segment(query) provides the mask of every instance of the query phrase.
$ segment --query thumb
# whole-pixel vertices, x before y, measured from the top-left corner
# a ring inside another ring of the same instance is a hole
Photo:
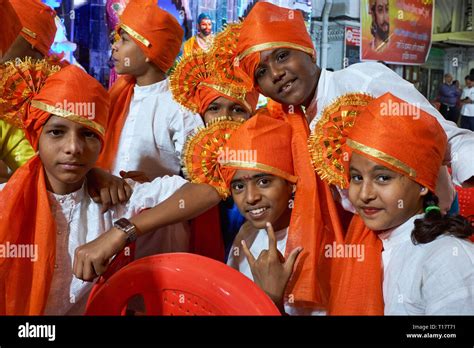
[[[296,260],[300,253],[303,249],[302,247],[298,247],[294,249],[293,249],[289,255],[284,265],[285,270],[291,273],[293,271],[293,267],[296,261]]]

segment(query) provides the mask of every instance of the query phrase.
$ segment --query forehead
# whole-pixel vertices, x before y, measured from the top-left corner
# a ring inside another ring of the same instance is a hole
[[[81,124],[67,119],[66,118],[53,115],[51,115],[45,124],[45,127],[58,127],[81,131],[82,130],[88,130],[90,129]]]
[[[239,180],[250,180],[263,176],[273,176],[273,175],[263,172],[256,171],[250,170],[237,170],[232,180],[234,181]]]
[[[376,0],[376,6],[388,6],[388,0]]]
[[[222,106],[231,106],[238,105],[242,106],[241,104],[234,101],[228,98],[222,96],[213,100],[211,104]]]
[[[205,18],[201,20],[200,23],[201,24],[211,24],[211,19],[207,18]]]
[[[370,158],[358,153],[354,152],[353,152],[351,156],[350,163],[350,167],[351,169],[360,170],[390,170],[390,169],[377,162],[376,162],[371,159]]]

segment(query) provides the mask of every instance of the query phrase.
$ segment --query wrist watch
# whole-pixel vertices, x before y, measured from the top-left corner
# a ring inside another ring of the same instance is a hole
[[[136,226],[127,219],[126,218],[122,218],[114,222],[114,227],[124,232],[127,236],[127,242],[132,242],[136,240],[137,236],[136,232],[137,230]]]

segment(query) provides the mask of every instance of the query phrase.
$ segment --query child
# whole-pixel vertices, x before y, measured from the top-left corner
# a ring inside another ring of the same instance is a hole
[[[354,229],[348,233],[346,244],[359,243],[367,232],[366,246],[378,249],[377,253],[372,253],[356,267],[357,260],[347,258],[336,271],[339,275],[339,285],[333,294],[331,314],[365,314],[351,311],[351,303],[359,301],[375,307],[377,294],[383,278],[383,312],[387,315],[417,315],[474,314],[474,245],[467,238],[474,232],[469,222],[461,216],[443,216],[438,205],[438,199],[434,194],[437,177],[447,146],[447,137],[440,125],[431,115],[389,93],[374,100],[362,95],[349,95],[346,103],[336,102],[323,111],[323,116],[315,131],[311,144],[315,152],[315,166],[329,182],[345,186],[349,180],[349,198],[359,216],[371,231]],[[408,114],[400,115],[388,105],[410,105]],[[341,152],[335,152],[329,144],[344,144]],[[360,284],[362,274],[369,275]],[[383,276],[378,273],[382,264]],[[368,133],[367,129],[378,129]]]
[[[202,124],[200,117],[180,107],[172,98],[166,73],[171,68],[181,46],[183,31],[178,22],[172,15],[158,7],[155,0],[131,0],[126,7],[120,19],[120,40],[113,45],[113,58],[117,74],[124,74],[110,90],[111,106],[107,137],[104,150],[99,158],[98,166],[118,176],[121,172],[141,172],[149,180],[166,175],[178,175],[180,171],[180,155],[185,139],[190,132]],[[189,232],[186,224],[178,224],[166,228],[143,239],[142,247],[137,248],[137,256],[145,256],[160,252],[187,251],[189,247]],[[133,173],[132,178],[139,173]]]
[[[31,88],[29,97],[22,101],[27,103],[24,113],[18,112],[17,116],[23,125],[29,140],[38,154],[16,172],[0,193],[0,242],[3,251],[28,246],[30,252],[22,256],[10,254],[0,257],[0,274],[1,284],[0,310],[6,314],[27,315],[50,314],[82,314],[91,285],[73,277],[73,261],[75,249],[79,246],[93,240],[114,225],[113,221],[119,219],[126,224],[128,217],[138,214],[141,210],[155,206],[181,187],[190,186],[179,176],[158,178],[143,185],[133,184],[134,192],[129,202],[103,214],[99,205],[93,202],[86,190],[86,174],[94,165],[103,146],[108,115],[109,95],[97,81],[75,66],[69,66],[62,69],[57,68],[41,71],[31,83],[40,89]],[[183,209],[175,209],[186,215],[189,209],[200,203],[189,200]],[[80,273],[84,273],[86,278],[90,278],[93,270],[80,264]],[[134,237],[119,230],[124,241],[133,241]],[[95,112],[91,116],[83,105],[93,105]],[[192,217],[184,216],[169,223],[174,223]],[[209,187],[205,194],[212,196],[214,189]],[[11,109],[19,110],[21,106],[12,104]],[[17,74],[10,79],[21,79]]]
[[[241,24],[230,24],[221,32],[216,35],[213,49],[207,53],[197,53],[183,57],[174,69],[170,77],[170,86],[174,99],[187,108],[200,114],[206,124],[210,124],[223,118],[229,117],[235,120],[248,119],[255,111],[259,94],[253,87],[251,81],[243,79],[236,75],[230,60],[235,53],[236,43]],[[231,244],[244,221],[233,201],[229,198],[193,221],[191,225],[193,232],[192,238],[194,246],[191,250],[205,256],[212,257],[219,254],[199,251],[204,251],[223,238],[224,248],[224,255],[216,258],[222,261],[227,257]]]
[[[289,111],[303,107],[311,130],[315,127],[320,118],[322,110],[334,100],[348,93],[367,93],[376,97],[388,92],[392,93],[412,104],[419,105],[421,109],[436,117],[445,130],[450,144],[450,158],[456,158],[452,163],[454,181],[459,184],[464,183],[468,186],[474,175],[474,162],[470,160],[474,149],[474,137],[471,132],[459,129],[454,123],[447,122],[431,104],[416,90],[412,84],[404,80],[394,72],[382,64],[372,62],[356,64],[336,72],[330,72],[315,65],[316,53],[310,37],[306,29],[302,15],[299,11],[282,8],[267,2],[257,2],[244,21],[238,44],[238,64],[254,81],[261,93],[286,107]],[[443,206],[448,209],[455,194],[453,185],[447,181],[439,184],[440,190],[446,190]]]
[[[263,110],[240,126],[234,121],[222,121],[220,133],[209,127],[196,135],[185,148],[194,156],[184,163],[192,182],[203,182],[213,184],[225,198],[230,191],[235,202],[247,222],[241,227],[229,255],[228,264],[237,269],[262,287],[281,309],[291,314],[315,314],[324,311],[328,293],[328,275],[330,270],[320,255],[320,247],[338,238],[333,235],[341,234],[334,203],[329,190],[311,173],[309,155],[301,150],[302,146],[298,139],[304,141],[305,137],[301,135],[302,119],[295,115],[272,116],[268,111]],[[299,246],[303,248],[302,255],[296,265],[294,276],[290,277],[296,257],[301,250]],[[206,146],[206,152],[199,151],[203,145],[210,144],[208,139],[213,139],[212,146]],[[320,207],[318,201],[325,202]],[[282,257],[279,253],[286,256],[287,261]]]

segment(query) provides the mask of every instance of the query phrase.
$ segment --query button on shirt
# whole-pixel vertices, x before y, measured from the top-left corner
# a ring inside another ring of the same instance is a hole
[[[463,116],[474,117],[474,87],[469,88],[465,87],[463,90],[461,97],[461,100],[465,98],[469,98],[471,103],[463,104],[461,110],[461,115]]]
[[[166,175],[177,175],[180,171],[180,159],[182,148],[187,137],[196,127],[203,125],[201,117],[187,110],[174,101],[169,86],[169,80],[165,80],[146,86],[135,86],[127,117],[123,127],[119,142],[116,159],[111,173],[118,176],[120,171],[143,171],[150,180]]]
[[[386,315],[474,315],[474,244],[470,241],[461,239],[448,235],[439,236],[436,240],[426,244],[414,244],[411,239],[411,234],[414,228],[414,221],[423,217],[423,213],[413,217],[397,228],[379,235],[383,243],[382,261],[384,278],[383,283],[384,311]]]
[[[93,284],[75,278],[72,272],[72,267],[76,248],[94,240],[101,234],[113,227],[113,222],[121,218],[131,218],[144,209],[152,207],[165,200],[187,182],[178,176],[158,178],[149,183],[138,184],[131,180],[127,180],[133,189],[133,193],[128,203],[115,206],[105,213],[101,214],[101,205],[95,203],[88,194],[85,185],[79,190],[67,195],[60,195],[49,193],[49,199],[52,213],[56,223],[56,257],[51,287],[44,315],[83,315],[88,296]],[[0,190],[5,186],[0,185]]]

